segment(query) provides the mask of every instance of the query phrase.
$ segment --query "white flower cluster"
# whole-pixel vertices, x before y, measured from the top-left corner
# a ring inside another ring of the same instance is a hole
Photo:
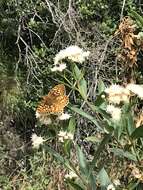
[[[61,113],[63,114],[59,114],[58,117],[59,120],[67,120],[72,116],[70,114],[66,113]]]
[[[66,180],[67,179],[71,179],[79,177],[76,175],[78,174],[76,174],[72,171],[69,172],[69,173],[65,175]]]
[[[75,45],[72,45],[62,50],[58,53],[56,55],[54,59],[54,67],[50,70],[54,72],[54,71],[58,71],[62,72],[66,67],[66,64],[60,62],[64,59],[67,58],[68,58],[68,59],[73,61],[75,62],[82,63],[86,60],[85,59],[89,57],[90,52],[88,51],[86,52],[82,50],[82,49]]]
[[[74,137],[72,133],[69,133],[65,131],[60,131],[58,135],[59,139],[60,142],[64,142],[64,140],[73,140]]]
[[[52,124],[52,119],[51,119],[49,114],[41,114],[37,112],[36,113],[36,117],[40,122],[41,124],[48,125]],[[66,113],[59,113],[61,114],[56,115],[56,120],[67,120],[72,116],[70,114]]]
[[[126,88],[132,92],[132,93],[136,94],[139,98],[143,99],[143,86],[138,84],[128,84]]]
[[[58,65],[56,65],[50,70],[53,72],[59,71],[62,72],[65,68],[66,70],[66,64],[62,63]]]
[[[116,108],[113,104],[121,104],[119,103],[124,102],[128,103],[133,92],[133,95],[137,95],[139,98],[143,99],[143,87],[142,85],[134,84],[129,84],[125,87],[118,85],[114,84],[105,89],[105,93],[109,96],[107,98],[109,103],[112,105],[110,105],[107,106],[106,111],[110,114],[111,114],[113,120],[115,121],[119,121],[121,117],[121,108],[117,107]]]
[[[115,186],[113,184],[109,184],[107,188],[107,190],[115,190]]]
[[[132,170],[131,173],[133,177],[142,181],[143,181],[143,173],[140,169],[136,167],[137,166],[132,164],[128,166],[130,167],[129,168]]]
[[[105,93],[109,94],[108,95],[108,101],[111,103],[115,104],[119,104],[121,102],[129,102],[130,92],[128,89],[123,87],[119,85],[113,84],[115,85],[112,85],[108,88],[105,89]]]
[[[52,122],[51,117],[50,119],[49,115],[45,114],[41,114],[37,112],[36,113],[36,117],[40,122],[42,124],[46,125],[50,125]]]
[[[120,185],[121,185],[120,181],[117,179],[113,180],[113,183],[112,183],[107,186],[107,190],[116,190],[115,186],[116,187]]]
[[[31,141],[32,139],[32,144],[33,148],[37,148],[38,149],[40,145],[41,143],[42,145],[44,141],[47,141],[45,140],[40,136],[38,136],[34,133],[33,135],[32,133]]]
[[[118,85],[114,84],[112,85],[108,88],[105,89],[105,93],[107,93],[108,97],[108,101],[111,103],[116,104],[120,104],[122,102],[129,102],[129,100],[132,92],[135,96],[136,95],[141,99],[143,99],[143,85],[135,84],[129,84],[125,87]]]
[[[119,121],[121,117],[121,109],[117,107],[116,107],[113,105],[107,105],[106,111],[110,114],[111,114],[113,121]]]

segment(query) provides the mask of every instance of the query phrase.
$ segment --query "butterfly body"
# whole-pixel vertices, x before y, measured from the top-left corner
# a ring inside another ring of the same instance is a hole
[[[64,107],[68,104],[69,100],[68,96],[66,96],[65,87],[63,84],[58,84],[60,85],[56,85],[53,89],[49,90],[51,91],[47,94],[49,95],[43,96],[43,98],[39,104],[36,111],[37,112],[40,114],[47,114],[47,115],[51,114],[55,114],[62,113],[64,109]]]

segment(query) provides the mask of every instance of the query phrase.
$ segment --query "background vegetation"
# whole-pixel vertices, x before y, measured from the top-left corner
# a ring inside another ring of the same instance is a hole
[[[78,0],[74,1],[70,0],[0,0],[0,7],[0,92],[0,156],[1,160],[0,183],[0,189],[7,190],[15,189],[19,190],[86,189],[90,190],[97,189],[109,189],[109,185],[113,185],[117,189],[143,189],[143,127],[135,128],[135,118],[142,109],[142,100],[133,97],[129,105],[122,105],[123,115],[121,124],[116,126],[112,122],[109,114],[107,114],[105,108],[107,104],[106,100],[101,98],[104,93],[104,89],[109,85],[114,83],[123,85],[133,81],[133,82],[141,85],[143,81],[142,58],[142,39],[137,43],[131,45],[135,53],[133,62],[130,52],[130,47],[126,49],[123,44],[125,35],[129,32],[127,28],[124,35],[120,27],[125,16],[130,16],[135,26],[135,30],[132,34],[142,36],[143,20],[142,16],[143,10],[143,3],[139,0],[117,0]],[[60,83],[65,84],[70,101],[67,111],[73,116],[69,120],[61,122],[58,126],[52,125],[49,127],[42,125],[36,120],[35,113],[36,108],[41,97],[49,92],[51,88]],[[71,63],[67,60],[67,69],[63,72],[51,72],[56,53],[71,45],[77,45],[90,53],[89,59],[81,64]],[[31,136],[34,133],[48,140],[38,149],[32,149]],[[61,128],[75,135],[73,140],[67,140],[60,144],[57,135]],[[72,170],[78,177],[71,179],[64,177]],[[129,52],[129,57],[125,56],[123,49]],[[121,183],[118,186],[117,181]]]

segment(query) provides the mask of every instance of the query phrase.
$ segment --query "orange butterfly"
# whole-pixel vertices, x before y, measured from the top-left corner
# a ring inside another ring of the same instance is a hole
[[[39,104],[37,108],[36,112],[40,114],[55,114],[62,113],[64,109],[64,107],[68,104],[69,100],[68,96],[66,96],[66,92],[65,87],[63,84],[58,84],[60,85],[57,85],[53,88],[52,88],[48,94],[49,95],[43,96],[43,98]]]

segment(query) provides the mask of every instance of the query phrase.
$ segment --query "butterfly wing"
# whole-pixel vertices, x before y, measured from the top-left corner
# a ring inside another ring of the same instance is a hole
[[[38,106],[36,111],[39,113],[44,114],[56,114],[62,112],[63,112],[64,107],[68,104],[69,100],[68,96],[65,95],[65,86],[62,84],[58,84],[60,85],[56,85],[53,89],[51,89],[47,96],[43,96],[43,98],[39,105]]]
[[[60,85],[57,85],[53,88],[52,88],[48,94],[48,96],[52,96],[53,98],[67,94],[66,93],[65,86],[62,84],[58,84]]]
[[[64,107],[68,104],[69,100],[68,96],[64,95],[65,96],[60,96],[56,98],[55,103],[54,101],[53,106],[51,111],[54,115],[55,114],[63,112]]]

